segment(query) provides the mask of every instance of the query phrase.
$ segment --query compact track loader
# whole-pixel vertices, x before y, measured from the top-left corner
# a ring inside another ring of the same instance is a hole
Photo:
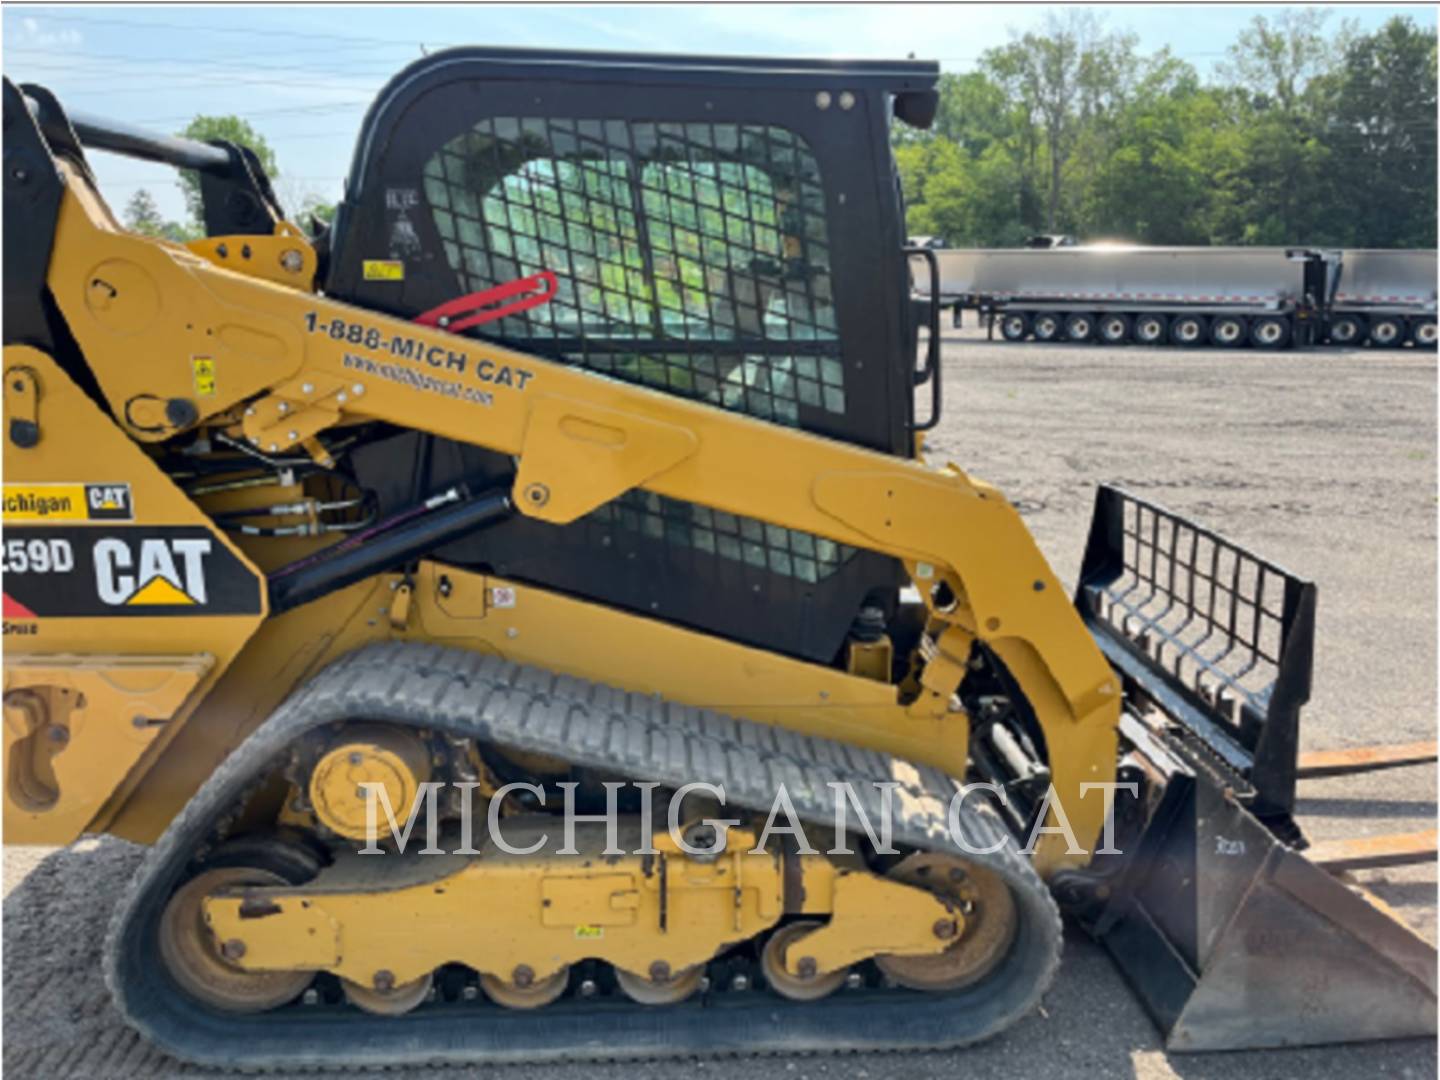
[[[887,144],[892,123],[927,126],[936,108],[936,65],[458,50],[427,57],[398,74],[368,111],[335,222],[312,236],[285,220],[255,156],[241,146],[173,140],[67,111],[41,86],[4,84],[5,840],[59,844],[99,831],[151,845],[117,899],[104,966],[118,1009],[138,1030],[183,1060],[255,1068],[959,1046],[996,1033],[1033,1011],[1058,969],[1063,905],[1108,946],[1177,1049],[1264,1046],[1435,1033],[1435,953],[1377,903],[1306,859],[1293,815],[1299,710],[1308,697],[1315,587],[1194,524],[1116,489],[1101,489],[1079,589],[1069,597],[999,491],[919,452],[942,407],[938,309],[912,300],[900,193]],[[182,245],[125,232],[99,195],[86,150],[116,151],[198,173],[207,237]],[[1424,839],[1364,853],[1371,861],[1424,856]]]

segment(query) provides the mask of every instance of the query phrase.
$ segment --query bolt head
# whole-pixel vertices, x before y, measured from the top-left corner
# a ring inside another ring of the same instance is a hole
[[[947,940],[955,936],[958,928],[954,920],[946,919],[938,919],[934,924],[932,929],[935,936],[942,940]]]
[[[297,432],[293,430],[287,432],[287,438],[292,441],[296,441],[299,437]]]
[[[374,973],[373,980],[373,985],[376,990],[382,993],[388,992],[394,989],[395,985],[395,977],[392,971],[385,969],[380,969]]]
[[[818,966],[815,958],[808,956],[801,958],[797,965],[797,972],[800,977],[806,979],[810,979],[814,978],[818,971]]]
[[[652,981],[659,983],[668,982],[671,975],[671,969],[667,962],[660,960],[656,960],[649,966],[649,976]]]
[[[302,384],[301,391],[306,394],[310,394],[314,392],[314,387],[312,383],[307,382]]]
[[[845,977],[845,988],[852,990],[860,989],[863,985],[863,978],[859,973],[851,972]]]
[[[282,415],[288,413],[289,409],[289,403],[282,401],[277,404],[277,412]]]
[[[363,755],[358,751],[352,751],[347,758],[349,764],[353,766],[357,766],[361,764],[363,760]]]
[[[514,985],[522,989],[530,987],[534,981],[534,970],[527,965],[522,964],[516,966],[512,973],[512,981]]]
[[[343,391],[337,394],[337,402],[340,404],[344,404],[348,399],[346,393]]]
[[[287,273],[298,273],[303,267],[304,263],[303,256],[300,251],[293,249],[286,249],[280,256],[280,265]]]
[[[353,394],[358,396],[364,393],[364,385],[356,382],[351,389]]]
[[[584,998],[593,997],[598,991],[598,987],[595,981],[590,979],[583,979],[579,985],[578,990],[580,996]]]
[[[236,961],[242,958],[246,953],[246,946],[243,940],[237,939],[229,939],[223,943],[221,950],[223,957],[228,960]]]
[[[733,991],[746,991],[749,987],[749,980],[747,976],[743,974],[737,974],[732,978],[730,986]]]

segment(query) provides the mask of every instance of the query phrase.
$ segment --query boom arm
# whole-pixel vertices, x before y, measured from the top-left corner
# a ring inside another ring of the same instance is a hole
[[[47,281],[118,423],[138,442],[161,442],[201,423],[231,425],[267,453],[302,447],[323,454],[315,434],[345,421],[382,420],[516,456],[513,502],[522,513],[556,524],[570,522],[635,486],[895,556],[903,561],[943,633],[922,674],[917,716],[946,713],[974,639],[984,640],[1016,678],[1045,730],[1058,791],[1068,808],[1097,803],[1075,826],[1079,836],[1098,833],[1100,800],[1081,801],[1075,785],[1111,775],[1120,693],[1114,676],[1013,507],[995,490],[950,465],[933,468],[620,382],[483,342],[336,302],[306,291],[304,274],[289,288],[275,267],[314,267],[314,252],[286,225],[271,236],[216,237],[185,248],[120,232],[86,177],[61,161],[67,179]]]

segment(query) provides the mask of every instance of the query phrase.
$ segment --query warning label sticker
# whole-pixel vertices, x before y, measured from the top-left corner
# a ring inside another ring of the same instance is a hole
[[[405,279],[405,264],[399,260],[363,260],[363,276],[366,281],[400,281]]]
[[[99,484],[71,483],[26,484],[21,483],[5,483],[3,499],[3,519],[6,523],[40,521],[131,521],[134,517],[130,486],[126,483]]]
[[[215,361],[211,357],[197,356],[192,358],[194,388],[197,396],[201,397],[214,396],[216,392],[216,376]]]

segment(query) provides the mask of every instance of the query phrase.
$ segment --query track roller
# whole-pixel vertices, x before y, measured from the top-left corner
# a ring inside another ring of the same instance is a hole
[[[648,1005],[666,1005],[681,1002],[688,998],[700,988],[704,977],[704,965],[695,965],[672,975],[660,962],[652,967],[652,977],[645,977],[617,968],[615,973],[618,984],[625,994],[638,1003]]]
[[[511,1009],[536,1009],[552,1003],[562,995],[567,987],[569,972],[568,966],[545,979],[535,980],[532,970],[522,964],[513,971],[511,980],[507,981],[492,975],[481,973],[480,984],[486,995],[498,1004]]]
[[[818,921],[806,920],[788,924],[771,934],[763,950],[761,960],[762,969],[772,989],[783,997],[799,1001],[813,1001],[827,996],[844,984],[849,969],[842,969],[824,974],[796,975],[786,970],[787,950],[824,925]]]
[[[410,1011],[426,1000],[433,983],[433,974],[429,973],[410,982],[395,985],[389,972],[382,971],[377,973],[374,986],[366,986],[348,979],[340,979],[346,999],[353,1005],[369,1013],[382,1016],[398,1016]]]

